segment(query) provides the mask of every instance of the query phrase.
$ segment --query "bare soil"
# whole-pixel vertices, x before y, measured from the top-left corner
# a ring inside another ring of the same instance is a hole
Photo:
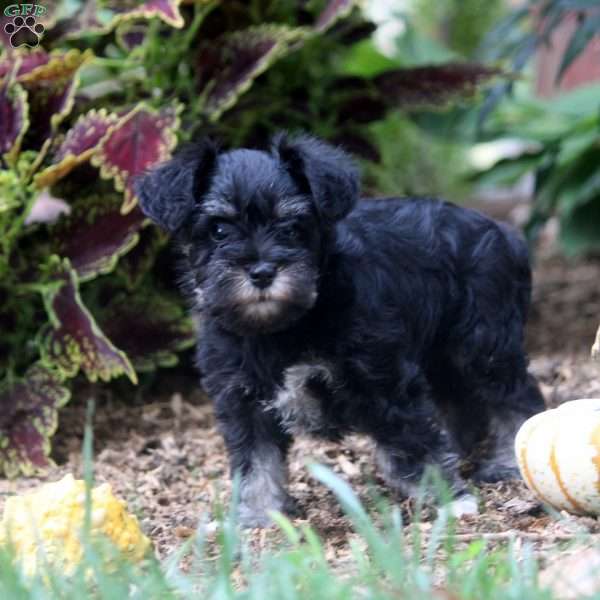
[[[86,402],[91,396],[96,400],[95,433],[95,479],[110,482],[117,494],[125,498],[163,558],[192,534],[199,521],[211,522],[215,500],[227,501],[229,490],[225,449],[215,426],[211,405],[207,398],[187,380],[163,370],[159,387],[141,392],[114,393],[91,386],[81,386],[71,403],[60,414],[60,427],[54,439],[53,455],[57,464],[43,477],[12,481],[0,480],[0,511],[7,496],[37,486],[41,481],[54,480],[69,472],[82,476],[81,446]],[[600,317],[600,260],[571,261],[551,255],[541,258],[535,269],[535,292],[528,337],[532,371],[538,378],[549,407],[581,397],[600,397],[600,364],[591,362],[589,352]],[[326,464],[346,479],[368,505],[371,501],[373,489],[387,493],[374,468],[373,449],[369,440],[354,435],[340,444],[306,440],[296,442],[290,460],[291,490],[303,513],[301,521],[309,522],[324,538],[330,559],[343,562],[348,555],[348,540],[354,533],[332,494],[310,476],[305,466],[308,460]],[[481,515],[461,519],[456,530],[465,542],[483,536],[495,545],[511,538],[530,541],[541,554],[584,532],[600,535],[600,521],[593,518],[548,514],[521,482],[515,481],[480,487]],[[268,546],[278,539],[275,530],[250,532],[250,542],[259,549]],[[414,509],[412,502],[398,500],[407,519]],[[425,512],[422,530],[428,532],[434,511]]]

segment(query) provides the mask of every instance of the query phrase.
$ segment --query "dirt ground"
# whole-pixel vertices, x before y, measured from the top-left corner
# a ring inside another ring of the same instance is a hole
[[[145,393],[144,400],[126,393],[119,395],[88,386],[80,388],[75,398],[61,413],[59,430],[54,439],[53,457],[58,465],[47,473],[44,480],[55,480],[69,471],[81,476],[81,445],[86,400],[92,396],[96,401],[95,430],[95,473],[97,481],[108,481],[139,517],[143,528],[153,541],[160,557],[164,557],[192,534],[199,520],[211,522],[211,507],[216,499],[226,500],[228,496],[227,467],[223,444],[216,430],[210,403],[188,380],[174,377],[163,370],[159,390]],[[579,397],[600,397],[600,365],[589,360],[589,352],[600,317],[600,259],[569,262],[550,253],[540,258],[535,269],[534,303],[528,333],[528,343],[532,372],[538,377],[549,407]],[[343,561],[348,554],[348,540],[351,530],[333,496],[307,474],[306,461],[317,461],[329,466],[344,477],[368,504],[372,487],[386,493],[374,468],[372,446],[368,440],[355,436],[338,445],[319,441],[301,440],[294,445],[290,460],[291,491],[298,500],[304,517],[326,540],[328,557]],[[548,515],[521,482],[513,481],[478,489],[482,507],[480,516],[463,518],[458,525],[458,532],[466,542],[482,535],[494,543],[516,536],[518,540],[529,540],[538,552],[543,552],[583,532],[600,533],[600,521],[590,518],[565,517],[561,519]],[[36,486],[42,479],[0,480],[0,511],[7,496]],[[276,536],[274,531],[256,531],[250,533],[252,543],[259,547],[267,546]],[[408,518],[413,508],[411,501],[403,501],[402,510]],[[427,519],[422,525],[424,532],[431,526]]]

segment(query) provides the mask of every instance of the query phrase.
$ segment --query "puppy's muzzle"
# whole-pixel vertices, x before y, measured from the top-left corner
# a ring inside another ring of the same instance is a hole
[[[277,272],[276,266],[270,263],[264,262],[259,262],[251,267],[248,272],[249,278],[253,285],[262,290],[268,288],[272,283]]]

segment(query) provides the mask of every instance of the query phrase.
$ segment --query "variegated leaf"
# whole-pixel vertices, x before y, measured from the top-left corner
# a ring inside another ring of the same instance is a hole
[[[49,85],[54,81],[72,78],[81,66],[93,57],[93,53],[90,49],[83,52],[78,50],[73,49],[66,51],[55,51],[44,57],[42,53],[37,59],[33,60],[25,72],[19,74],[18,80],[26,85],[32,85],[37,84],[41,86],[45,86]]]
[[[48,63],[50,59],[50,55],[44,50],[40,48],[27,51],[15,51],[8,55],[4,56],[0,60],[0,79],[7,75],[11,70],[16,60],[20,61],[16,74],[17,80],[19,80],[25,75],[34,69]]]
[[[177,353],[192,346],[195,340],[194,327],[176,298],[170,299],[153,293],[130,295],[123,294],[111,301],[107,308],[99,313],[98,318],[103,329],[127,354],[137,371],[146,371],[161,367],[167,367],[177,365]]]
[[[79,280],[84,281],[112,271],[121,256],[125,254],[138,242],[140,230],[147,220],[137,207],[124,216],[120,211],[121,197],[116,194],[110,196],[100,195],[79,200],[72,207],[70,214],[60,219],[51,230],[56,253],[69,259],[72,267],[76,272]]]
[[[78,82],[77,73],[82,64],[92,57],[91,50],[82,53],[77,50],[51,54],[49,62],[39,65],[18,78],[28,92],[30,108],[31,131],[28,137],[32,137],[35,146],[39,147],[50,137],[61,122],[71,111]]]
[[[115,32],[115,37],[117,42],[125,51],[130,52],[142,44],[145,40],[148,30],[149,25],[145,22],[132,21],[128,21],[118,26]]]
[[[467,97],[474,94],[481,84],[500,74],[500,69],[472,63],[446,63],[448,64],[392,70],[384,72],[374,78],[373,83],[383,97],[391,106],[406,108],[418,108],[442,106],[455,97]]]
[[[146,0],[142,2],[131,2],[119,0],[106,3],[107,7],[113,10],[115,15],[111,21],[111,28],[124,20],[138,19],[141,18],[148,19],[157,17],[166,23],[176,28],[181,28],[185,24],[179,9],[182,0]]]
[[[55,257],[53,268],[53,282],[44,290],[43,299],[51,323],[41,335],[40,346],[44,360],[55,366],[67,377],[72,377],[81,369],[91,381],[101,380],[106,381],[125,373],[133,383],[137,383],[137,378],[135,372],[125,353],[115,347],[99,328],[94,319],[82,302],[79,293],[77,276],[67,259],[59,260]]]
[[[226,110],[233,106],[239,97],[248,90],[254,80],[277,60],[287,53],[291,43],[303,39],[308,33],[302,29],[295,29],[274,25],[263,25],[227,34],[204,44],[200,50],[197,69],[198,87],[201,98],[203,112],[212,120],[216,120]]]
[[[315,30],[319,32],[323,32],[333,25],[334,23],[348,15],[354,7],[355,3],[355,0],[329,0],[327,5],[317,19],[315,26]]]
[[[88,113],[81,115],[65,136],[51,160],[51,164],[35,176],[34,181],[36,187],[41,188],[52,185],[57,181],[65,176],[78,165],[90,159],[94,151],[111,126],[116,124],[118,117],[113,113],[108,113],[106,109],[95,110],[91,109]]]
[[[50,439],[56,429],[58,409],[68,402],[70,396],[69,391],[63,384],[61,379],[53,370],[41,363],[36,363],[27,370],[24,377],[10,384],[7,380],[0,383],[0,472],[7,477],[15,477],[20,474],[30,476],[49,465]]]
[[[177,142],[176,131],[179,125],[178,114],[182,108],[178,105],[164,107],[157,112],[141,102],[132,110],[123,116],[108,132],[101,141],[92,158],[92,164],[100,168],[101,177],[114,179],[116,189],[125,192],[125,200],[121,210],[126,213],[133,209],[137,201],[133,189],[133,179],[147,169],[169,157]]]
[[[166,245],[168,241],[168,237],[159,227],[148,227],[142,229],[139,234],[140,238],[137,244],[119,260],[117,268],[119,277],[122,278],[128,290],[134,290],[141,282],[153,265],[160,249]]]
[[[17,83],[11,83],[10,78],[6,77],[2,84],[0,84],[0,156],[4,156],[9,164],[14,162],[19,151],[23,137],[29,125],[27,94],[23,88]]]

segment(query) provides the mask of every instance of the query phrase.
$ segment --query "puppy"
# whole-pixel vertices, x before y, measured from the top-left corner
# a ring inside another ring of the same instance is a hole
[[[286,489],[286,454],[294,435],[307,434],[337,440],[350,431],[368,434],[376,441],[379,470],[392,488],[405,495],[413,495],[426,465],[438,465],[459,502],[468,490],[458,468],[463,458],[475,460],[474,480],[495,481],[517,475],[512,444],[517,427],[528,417],[544,408],[543,399],[528,369],[522,339],[530,297],[531,279],[526,246],[516,233],[478,213],[434,199],[359,199],[359,174],[351,159],[342,151],[311,137],[278,135],[268,152],[244,149],[220,153],[209,142],[187,150],[138,180],[137,191],[144,213],[175,236],[183,255],[184,289],[193,297],[194,309],[200,318],[197,360],[204,388],[214,401],[217,420],[227,445],[232,473],[241,474],[240,520],[247,526],[268,526],[270,510],[292,512],[294,504]]]

